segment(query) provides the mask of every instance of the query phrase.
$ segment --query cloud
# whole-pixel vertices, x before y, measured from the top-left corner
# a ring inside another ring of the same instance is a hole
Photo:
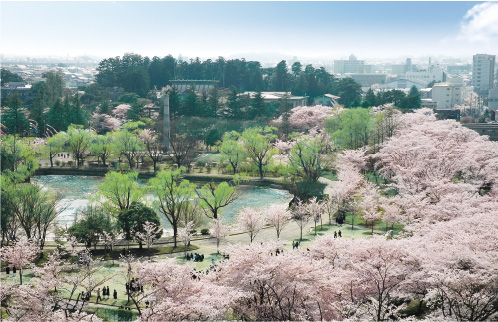
[[[460,33],[457,37],[458,40],[466,40],[470,42],[491,42],[498,43],[498,2],[486,2],[484,3],[478,4],[471,8],[466,14],[460,26]]]

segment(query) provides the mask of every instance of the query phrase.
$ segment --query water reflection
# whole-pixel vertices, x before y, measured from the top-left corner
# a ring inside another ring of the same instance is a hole
[[[61,199],[60,208],[64,209],[59,216],[57,221],[59,225],[68,227],[73,224],[75,215],[78,210],[84,208],[89,202],[89,197],[97,193],[100,184],[104,182],[104,177],[86,176],[54,175],[48,175],[44,176],[36,176],[32,177],[32,182],[38,184],[43,188],[60,194]],[[292,197],[287,191],[278,189],[268,188],[260,188],[249,186],[239,186],[240,198],[222,210],[222,216],[227,223],[234,223],[237,212],[244,207],[250,207],[262,209],[272,204],[287,204]],[[154,196],[149,195],[145,197],[149,205]],[[166,219],[162,221],[165,228],[169,228],[169,224]],[[140,179],[139,183],[143,185],[147,182]]]

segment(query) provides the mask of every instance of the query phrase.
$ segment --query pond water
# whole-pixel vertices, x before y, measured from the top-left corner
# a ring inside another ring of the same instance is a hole
[[[89,202],[89,198],[97,193],[99,189],[99,185],[104,182],[104,177],[88,176],[50,175],[32,177],[32,182],[37,184],[44,189],[58,193],[61,197],[60,208],[64,209],[59,216],[57,220],[59,225],[68,227],[73,224],[75,215],[79,209],[84,208]],[[279,189],[269,188],[263,188],[241,185],[239,188],[240,197],[222,210],[222,217],[228,224],[236,222],[236,215],[243,207],[252,207],[258,209],[263,209],[273,204],[288,204],[292,197],[288,191]],[[166,229],[170,228],[166,220],[161,220]],[[140,180],[139,183],[144,186],[147,180]],[[150,196],[146,199],[149,200],[154,197]]]

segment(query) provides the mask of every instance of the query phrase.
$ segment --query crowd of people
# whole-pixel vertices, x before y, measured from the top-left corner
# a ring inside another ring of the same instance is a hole
[[[138,280],[139,279],[131,278],[133,279],[129,282],[126,282],[125,287],[126,287],[126,291],[127,295],[129,293],[139,292],[143,293],[143,285],[140,284]]]
[[[193,253],[187,253],[186,255],[186,259],[189,260],[193,260],[195,262],[203,262],[204,258],[204,254],[200,254],[196,253],[192,254]]]

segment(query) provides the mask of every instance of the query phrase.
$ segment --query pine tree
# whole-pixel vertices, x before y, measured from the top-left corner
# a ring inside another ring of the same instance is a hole
[[[85,122],[84,119],[83,113],[81,107],[81,103],[80,98],[78,93],[76,93],[73,99],[73,103],[71,107],[70,118],[70,123],[75,124],[84,125]]]
[[[238,97],[238,93],[235,87],[232,87],[230,90],[227,101],[227,106],[229,110],[229,113],[231,117],[236,118],[240,117],[240,104]]]
[[[110,114],[109,104],[108,100],[103,100],[99,108],[100,114]]]
[[[362,107],[366,108],[374,106],[376,106],[376,98],[374,93],[372,89],[369,89],[366,94],[362,103]]]
[[[17,92],[14,92],[8,101],[8,109],[2,112],[2,122],[8,129],[8,134],[15,134],[26,135],[30,129],[29,122],[26,116],[26,112],[22,105],[22,100],[18,96]]]
[[[67,129],[63,126],[65,126],[65,120],[63,119],[64,113],[64,108],[62,103],[60,99],[58,99],[50,109],[48,113],[47,123],[53,127],[58,131],[61,131]]]
[[[215,85],[211,90],[209,93],[208,100],[208,107],[210,116],[215,117],[217,117],[219,108],[219,103],[220,95],[219,91],[218,86]]]
[[[252,109],[251,113],[249,116],[249,118],[259,117],[264,115],[265,113],[264,109],[265,107],[264,101],[262,96],[261,91],[258,91],[252,99],[251,105]]]
[[[131,104],[131,108],[128,112],[128,118],[133,121],[139,121],[142,116],[143,118],[144,114],[144,105],[138,102],[139,101],[135,101]]]

